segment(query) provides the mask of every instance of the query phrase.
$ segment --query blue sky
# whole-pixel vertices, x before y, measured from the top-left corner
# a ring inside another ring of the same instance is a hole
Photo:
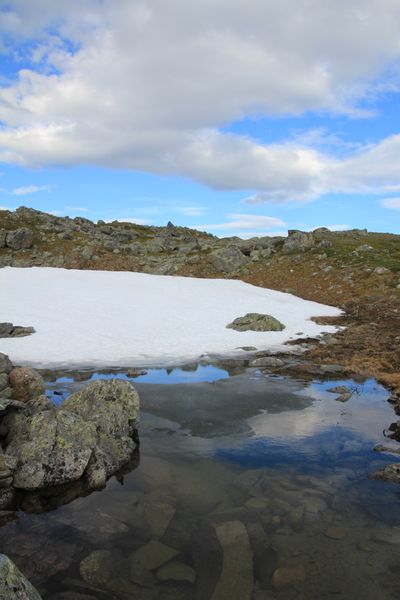
[[[0,206],[12,209],[24,205],[57,214],[108,220],[119,219],[163,226],[168,221],[206,230],[219,235],[274,235],[291,228],[310,229],[323,225],[341,229],[356,227],[400,233],[400,129],[399,106],[400,76],[400,4],[393,0],[349,0],[345,3],[311,0],[273,2],[269,0],[250,0],[246,3],[221,0],[191,4],[178,0],[85,0],[54,3],[49,0],[0,2]]]

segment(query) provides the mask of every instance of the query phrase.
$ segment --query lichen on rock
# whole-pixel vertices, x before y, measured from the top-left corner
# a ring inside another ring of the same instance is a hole
[[[253,313],[247,313],[246,315],[237,318],[225,327],[239,331],[258,331],[262,332],[271,331],[281,331],[285,329],[285,326],[279,320],[272,316],[267,314]]]

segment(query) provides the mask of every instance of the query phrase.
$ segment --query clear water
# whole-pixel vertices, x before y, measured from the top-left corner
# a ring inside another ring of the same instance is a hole
[[[191,371],[154,370],[132,380],[141,395],[140,464],[122,478],[111,478],[106,489],[39,516],[20,513],[17,520],[0,528],[0,546],[40,590],[44,600],[143,599],[190,600],[351,599],[382,600],[400,598],[400,487],[368,479],[368,473],[397,460],[395,456],[374,453],[375,443],[387,443],[382,432],[394,418],[384,389],[371,380],[359,384],[353,381],[308,383],[264,374],[251,370],[230,378],[225,370],[205,367]],[[86,383],[64,374],[48,384],[48,393],[59,400]],[[349,401],[341,404],[327,389],[333,385],[348,385],[355,392]],[[85,378],[114,377],[115,373],[86,374]],[[153,541],[159,541],[169,548],[160,550]]]

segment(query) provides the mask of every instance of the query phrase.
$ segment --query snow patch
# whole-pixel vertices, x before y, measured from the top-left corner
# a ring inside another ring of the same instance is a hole
[[[237,280],[202,279],[123,272],[71,270],[52,268],[17,268],[8,267],[0,269],[0,320],[34,327],[37,332],[27,338],[0,339],[0,351],[9,355],[13,363],[48,368],[84,366],[161,366],[174,365],[206,355],[225,355],[240,354],[239,346],[254,346],[261,350],[270,349],[277,352],[288,339],[298,337],[317,336],[323,331],[334,332],[336,327],[318,325],[309,320],[313,316],[336,316],[342,314],[339,309],[301,299],[292,295],[250,285]],[[225,328],[227,324],[249,312],[269,313],[287,326],[283,332],[240,332]]]

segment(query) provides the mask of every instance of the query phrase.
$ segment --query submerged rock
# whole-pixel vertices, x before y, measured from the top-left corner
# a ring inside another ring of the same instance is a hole
[[[13,562],[4,554],[0,554],[0,598],[7,600],[41,600],[41,597],[37,591],[19,570]]]
[[[237,318],[225,327],[239,331],[258,331],[262,332],[271,331],[281,331],[285,329],[285,326],[279,320],[272,316],[267,314],[253,313],[247,313],[246,315]]]
[[[242,600],[250,600],[253,588],[253,560],[249,537],[245,525],[240,521],[229,521],[216,525],[216,531],[217,537],[223,550],[223,563],[222,572],[214,591],[211,600],[229,600],[233,598],[239,598]]]

